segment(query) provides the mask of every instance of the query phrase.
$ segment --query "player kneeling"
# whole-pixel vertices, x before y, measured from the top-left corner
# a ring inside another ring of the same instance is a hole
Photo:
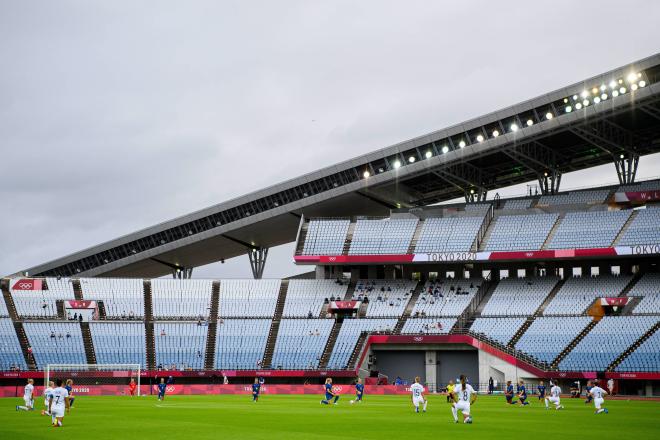
[[[477,398],[477,394],[471,385],[466,383],[466,375],[460,375],[460,383],[456,385],[452,396],[454,401],[452,405],[452,414],[456,424],[458,421],[458,411],[462,412],[464,423],[468,424],[472,423],[472,419],[470,415],[470,408]]]
[[[321,404],[329,405],[331,400],[333,400],[333,404],[336,405],[339,398],[339,394],[338,396],[333,390],[332,384],[332,380],[331,378],[327,378],[324,386],[325,390],[325,399],[321,400]]]
[[[549,409],[549,402],[554,404],[557,411],[564,407],[560,404],[560,400],[561,388],[556,384],[552,386],[550,392],[550,396],[545,398],[545,403],[546,409]]]
[[[63,419],[65,414],[65,410],[69,410],[69,398],[68,391],[62,387],[62,379],[57,379],[56,383],[57,387],[52,391],[49,397],[49,413],[51,414],[53,427],[59,427],[63,426]]]
[[[588,384],[591,386],[589,393],[593,398],[594,403],[596,410],[595,414],[606,413],[607,415],[608,410],[601,405],[604,403],[604,396],[608,394],[605,390],[594,384],[590,380]]]
[[[44,400],[45,408],[41,413],[42,415],[46,415],[50,416],[51,415],[49,411],[49,401],[50,395],[54,389],[55,388],[55,384],[53,381],[49,381],[48,386],[44,391],[43,396],[44,394]]]
[[[419,413],[419,405],[423,403],[423,412],[426,412],[427,405],[427,401],[423,394],[424,392],[424,388],[419,382],[421,377],[415,377],[415,382],[410,388],[412,395],[412,402],[416,413]]]
[[[34,389],[34,385],[33,387],[34,379],[28,379],[28,383],[24,388],[24,400],[25,406],[16,406],[16,411],[22,410],[25,411],[32,411],[33,409],[34,395],[33,397]]]

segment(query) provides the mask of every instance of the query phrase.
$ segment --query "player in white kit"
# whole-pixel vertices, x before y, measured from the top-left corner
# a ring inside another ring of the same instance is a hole
[[[594,400],[594,403],[596,410],[595,414],[606,413],[607,415],[608,410],[601,405],[604,403],[604,396],[608,394],[605,390],[596,385],[591,381],[589,381],[589,385],[592,386],[590,393]]]
[[[63,418],[65,414],[65,410],[69,408],[69,398],[68,391],[62,387],[62,380],[57,378],[56,383],[57,387],[49,394],[49,413],[51,414],[53,427],[61,427],[63,424]]]
[[[426,412],[427,405],[427,401],[423,395],[424,391],[424,387],[419,383],[421,377],[416,377],[415,382],[410,388],[412,395],[412,402],[415,408],[415,412],[419,413],[419,405],[423,403],[423,412]]]
[[[44,398],[45,410],[42,410],[41,414],[43,415],[47,415],[51,416],[48,410],[49,404],[49,397],[50,393],[54,390],[55,384],[53,381],[49,381],[48,386],[48,387],[44,389],[44,394],[43,392]]]
[[[25,405],[23,406],[16,406],[16,411],[22,410],[25,411],[29,411],[33,410],[34,400],[34,395],[33,397],[34,389],[34,385],[33,387],[34,379],[28,379],[28,383],[24,388],[24,397],[23,397]]]
[[[477,394],[471,385],[466,383],[467,379],[465,375],[461,375],[459,384],[454,387],[453,396],[454,403],[452,405],[452,414],[456,424],[458,421],[458,411],[462,412],[464,423],[468,424],[472,423],[472,419],[470,415],[470,408],[477,398]]]
[[[554,404],[556,410],[562,409],[564,407],[560,403],[561,388],[558,385],[554,384],[550,391],[550,395],[545,397],[545,403],[546,409],[549,409],[549,402]]]

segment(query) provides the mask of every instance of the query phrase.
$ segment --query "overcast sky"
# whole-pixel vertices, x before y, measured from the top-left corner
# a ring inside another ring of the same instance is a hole
[[[660,45],[660,2],[642,1],[451,1],[210,1],[60,1],[0,0],[0,274],[11,273],[360,154],[507,106],[658,52]],[[247,256],[195,270],[196,277],[250,277]],[[291,245],[272,250],[264,276],[280,277],[307,270],[293,266]],[[613,182],[617,179],[612,165],[564,177],[563,188]],[[660,175],[660,157],[642,158],[640,177]]]

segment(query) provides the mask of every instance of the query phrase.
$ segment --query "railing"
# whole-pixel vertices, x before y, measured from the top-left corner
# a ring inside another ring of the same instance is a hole
[[[492,204],[491,204],[485,215],[474,242],[471,247],[476,253],[481,245],[487,231],[494,217],[494,208]]]

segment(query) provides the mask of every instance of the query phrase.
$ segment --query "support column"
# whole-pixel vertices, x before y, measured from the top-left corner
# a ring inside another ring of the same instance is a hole
[[[542,195],[552,195],[558,193],[560,185],[562,174],[558,170],[554,169],[550,171],[546,171],[543,173],[538,175],[538,180]]]
[[[438,390],[437,377],[437,351],[426,351],[425,356],[425,370],[426,382],[429,387],[429,392],[433,392]]]
[[[632,152],[626,154],[622,153],[616,158],[614,160],[615,167],[620,184],[630,184],[635,182],[636,174],[639,161],[639,155]]]
[[[191,279],[192,277],[193,268],[191,267],[178,267],[174,269],[173,268],[172,274],[174,279]]]
[[[269,249],[270,248],[252,248],[248,253],[248,255],[254,279],[260,279],[262,278]]]

